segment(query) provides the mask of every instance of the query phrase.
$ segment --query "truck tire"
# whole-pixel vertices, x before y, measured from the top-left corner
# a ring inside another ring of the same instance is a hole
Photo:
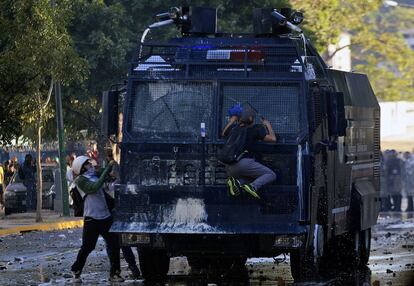
[[[310,252],[303,248],[290,252],[290,259],[291,273],[295,283],[319,279],[319,274],[321,262],[320,259],[315,260],[313,256]]]
[[[251,285],[248,283],[249,279],[248,272],[246,266],[247,257],[231,256],[229,257],[219,257],[219,265],[222,271],[219,273],[220,277],[224,280],[223,283],[220,281],[217,282],[220,284],[224,284],[225,281],[233,281],[239,285]]]
[[[365,230],[361,230],[359,233],[359,265],[362,269],[363,268],[368,264],[370,254],[371,244],[371,228],[369,228]]]
[[[295,282],[305,281],[310,279],[314,280],[320,278],[325,271],[323,271],[326,264],[327,258],[327,253],[326,249],[327,247],[325,235],[326,231],[326,227],[321,225],[315,224],[312,233],[309,237],[311,240],[311,246],[308,250],[304,245],[302,248],[290,252],[290,261],[292,277],[294,278]]]
[[[208,261],[205,260],[207,259],[197,256],[187,256],[187,260],[189,265],[191,269],[191,274],[193,275],[197,275],[206,274],[208,269]]]
[[[166,279],[169,268],[170,260],[169,256],[167,254],[166,250],[161,249],[141,248],[138,250],[139,260],[142,275],[145,281],[163,281]]]
[[[352,270],[359,265],[360,261],[359,246],[359,232],[355,231],[350,231],[352,232],[342,234],[332,238],[329,242],[326,249],[326,255],[325,259],[327,263],[327,268],[331,269],[330,273],[331,272],[337,269],[348,270]]]

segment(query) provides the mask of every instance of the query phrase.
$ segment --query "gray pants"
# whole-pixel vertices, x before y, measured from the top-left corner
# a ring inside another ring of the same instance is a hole
[[[258,190],[265,185],[270,183],[276,180],[276,175],[272,170],[265,166],[257,162],[251,158],[243,158],[238,162],[234,164],[230,165],[226,165],[226,170],[229,176],[235,177],[237,179],[243,184],[245,183],[249,183],[257,190]]]

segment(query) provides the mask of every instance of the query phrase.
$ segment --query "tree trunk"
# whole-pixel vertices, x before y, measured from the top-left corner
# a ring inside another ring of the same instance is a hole
[[[37,131],[38,131],[37,144],[37,154],[36,158],[37,174],[37,197],[36,218],[36,222],[42,222],[43,220],[41,215],[42,207],[42,178],[41,157],[41,132],[42,126],[38,126]]]
[[[42,222],[43,220],[41,215],[42,207],[42,192],[43,184],[42,179],[41,156],[42,128],[45,121],[44,115],[44,111],[45,111],[50,101],[53,89],[54,83],[53,76],[50,81],[50,85],[46,101],[42,105],[42,98],[40,94],[38,95],[39,113],[39,122],[36,127],[38,132],[37,141],[37,154],[36,158],[37,166],[37,195],[36,218],[36,222]]]

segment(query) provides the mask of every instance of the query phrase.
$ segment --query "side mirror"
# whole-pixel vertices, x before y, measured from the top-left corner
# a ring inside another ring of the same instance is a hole
[[[110,137],[113,135],[117,136],[118,132],[118,107],[119,91],[104,91],[102,99],[102,134],[107,135],[105,136]]]
[[[328,92],[327,104],[328,125],[329,129],[329,136],[346,136],[346,131],[347,123],[345,117],[344,98],[344,94],[341,92]]]

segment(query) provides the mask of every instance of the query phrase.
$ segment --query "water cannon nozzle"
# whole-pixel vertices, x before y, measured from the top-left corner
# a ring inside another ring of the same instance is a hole
[[[277,24],[281,26],[285,26],[287,22],[287,21],[286,17],[281,14],[275,9],[271,12],[271,14],[277,22]]]
[[[302,30],[296,25],[303,21],[303,13],[302,13],[298,11],[294,11],[289,17],[289,19],[285,16],[282,14],[283,12],[283,8],[281,13],[279,13],[275,8],[271,13],[271,15],[276,22],[279,26],[283,26],[293,31],[300,33],[302,33]],[[289,10],[291,9],[287,9],[285,10]]]

